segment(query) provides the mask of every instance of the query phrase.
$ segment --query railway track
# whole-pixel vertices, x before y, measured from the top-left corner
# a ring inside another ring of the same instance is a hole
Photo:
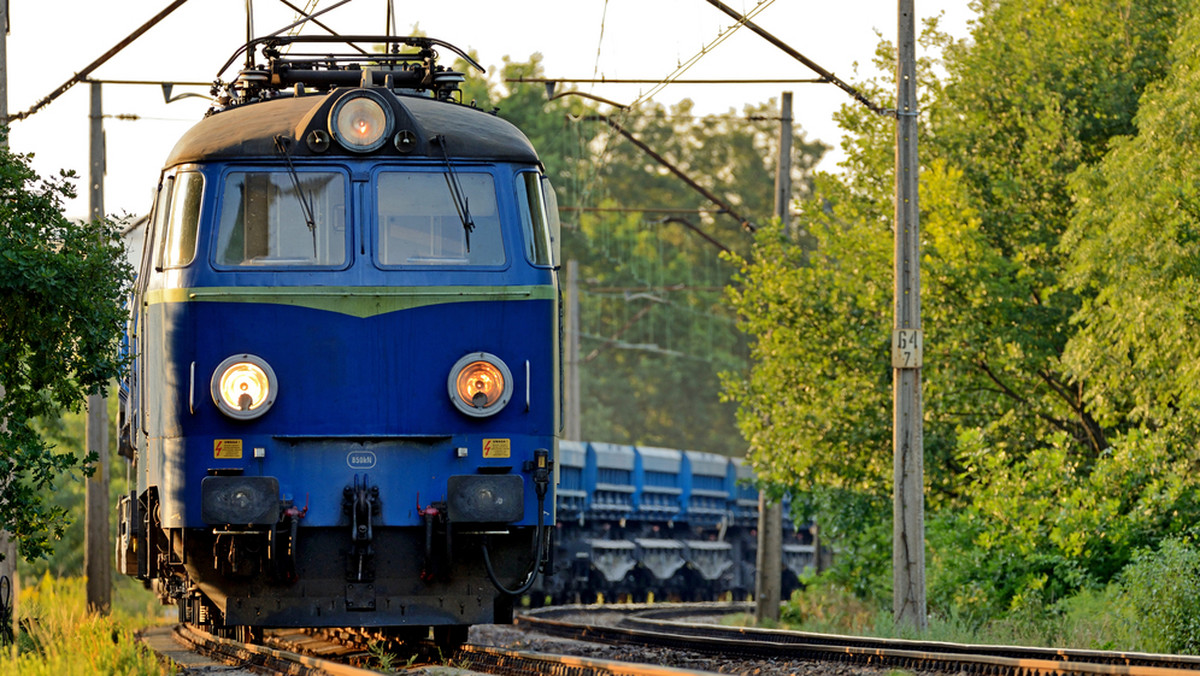
[[[431,641],[402,641],[397,637],[365,630],[267,630],[261,646],[216,637],[189,626],[175,627],[175,639],[226,662],[272,673],[353,675],[418,671],[434,665],[453,667],[475,673],[576,676],[640,674],[654,676],[720,672],[770,675],[794,673],[884,674],[896,669],[927,673],[1010,675],[1200,676],[1200,657],[1121,652],[970,645],[940,642],[867,638],[717,625],[718,616],[751,611],[748,604],[660,604],[656,605],[563,606],[528,611],[518,616],[516,628],[497,627],[481,634],[493,636],[445,654]],[[478,645],[489,641],[495,644],[536,646],[536,651]],[[523,637],[515,641],[496,636],[497,631]],[[597,659],[596,653],[625,660]]]
[[[703,672],[569,655],[545,654],[466,644],[449,655],[444,655],[433,642],[402,643],[357,630],[306,631],[300,630],[268,630],[264,636],[264,646],[216,636],[188,625],[178,625],[171,630],[173,639],[189,650],[233,666],[247,673],[275,673],[302,676],[360,676],[421,670],[434,665],[457,668],[464,672],[504,675],[559,676],[681,676]],[[360,665],[380,662],[383,657],[388,664],[377,669]],[[381,641],[384,647],[372,649],[370,645]]]
[[[620,609],[609,605],[603,610],[609,618],[625,615],[602,624],[591,621],[587,609],[579,607],[553,607],[528,612],[517,617],[517,624],[542,633],[572,639],[700,652],[743,660],[748,665],[763,661],[802,660],[856,664],[867,667],[955,673],[1025,676],[1036,674],[1094,674],[1140,676],[1195,676],[1200,673],[1200,657],[1121,652],[973,645],[938,642],[867,638],[726,626],[702,619],[732,612],[750,612],[749,604],[698,606],[628,606]]]

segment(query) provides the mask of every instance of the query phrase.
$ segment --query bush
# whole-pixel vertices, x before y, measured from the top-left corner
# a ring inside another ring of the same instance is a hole
[[[853,593],[838,585],[822,582],[811,585],[805,589],[796,591],[781,609],[780,622],[789,629],[824,633],[857,634],[869,633],[877,625],[880,612],[876,607],[856,597]]]
[[[1200,654],[1200,550],[1187,539],[1169,539],[1162,542],[1158,551],[1140,550],[1121,576],[1122,597],[1133,627],[1141,635],[1142,649],[1154,652]]]
[[[1133,651],[1141,649],[1140,642],[1124,610],[1121,585],[1115,582],[1102,588],[1084,589],[1071,598],[1061,601],[1056,608],[1062,615],[1062,634],[1057,642],[1059,646],[1084,649]]]
[[[20,601],[21,631],[14,651],[9,647],[0,650],[0,674],[12,673],[33,676],[89,676],[93,674],[124,674],[132,676],[157,676],[175,671],[159,663],[151,650],[136,639],[135,632],[149,623],[150,617],[127,615],[118,608],[110,617],[86,611],[83,578],[61,579],[46,575],[37,584],[22,588]]]

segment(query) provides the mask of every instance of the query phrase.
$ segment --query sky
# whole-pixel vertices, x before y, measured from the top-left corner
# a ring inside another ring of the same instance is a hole
[[[696,79],[806,79],[815,74],[749,29],[740,28],[715,47],[708,48],[734,21],[704,0],[440,0],[418,3],[394,0],[398,33],[409,34],[413,25],[428,35],[476,52],[482,65],[494,73],[506,56],[521,62],[540,52],[548,78],[662,79],[703,51],[703,55],[682,77]],[[7,41],[8,106],[11,115],[27,110],[171,3],[167,0],[122,0],[118,3],[89,0],[40,0],[10,3],[10,31]],[[115,216],[145,214],[163,162],[179,136],[203,117],[208,101],[191,96],[166,105],[159,86],[107,84],[103,88],[107,157],[104,211]],[[879,37],[895,41],[898,0],[724,0],[728,6],[753,16],[753,22],[847,82],[875,74],[871,62]],[[94,72],[92,79],[209,82],[246,38],[246,0],[190,0]],[[79,84],[28,119],[13,123],[9,144],[15,151],[34,154],[33,167],[44,176],[72,168],[79,176],[78,197],[66,206],[68,217],[87,214],[89,85]],[[726,114],[794,90],[794,117],[808,140],[819,139],[836,148],[841,135],[832,116],[850,97],[832,85],[797,84],[671,85],[656,93],[652,100],[668,105],[690,97],[698,114]],[[387,0],[355,0],[319,18],[341,34],[377,34],[385,32]],[[956,37],[966,38],[973,15],[966,0],[914,0],[919,19],[941,15],[941,27]],[[269,34],[295,21],[296,13],[279,0],[252,0],[255,35]],[[578,84],[573,87],[622,103],[631,102],[654,85]],[[835,148],[819,168],[833,171],[841,155]],[[172,94],[191,92],[207,95],[209,88],[176,86]],[[334,5],[334,0],[320,0],[317,10]]]

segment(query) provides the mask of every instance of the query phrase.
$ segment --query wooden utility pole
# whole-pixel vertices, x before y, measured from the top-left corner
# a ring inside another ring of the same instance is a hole
[[[759,504],[758,546],[756,560],[755,596],[756,600],[756,621],[760,624],[765,620],[777,621],[779,617],[781,597],[782,555],[782,508],[780,503],[768,501],[764,494],[760,493]],[[781,102],[781,120],[775,189],[775,213],[785,228],[790,228],[792,132],[792,92],[783,92]]]
[[[88,609],[107,615],[111,607],[111,559],[113,555],[109,534],[109,469],[107,404],[104,395],[95,394],[88,396],[86,427],[86,451],[98,453],[94,474],[88,479],[85,502],[85,556],[86,596]],[[89,186],[89,219],[93,222],[104,217],[103,190],[105,155],[102,119],[102,84],[91,82]]]
[[[898,0],[898,32],[896,136],[895,275],[895,309],[892,348],[894,395],[894,472],[893,543],[894,617],[897,623],[924,630],[927,625],[926,615],[923,492],[923,440],[921,378],[923,342],[920,315],[917,123],[918,103],[916,92],[916,52],[914,0]]]

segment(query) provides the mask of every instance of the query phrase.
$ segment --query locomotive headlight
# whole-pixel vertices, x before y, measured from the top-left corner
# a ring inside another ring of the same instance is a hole
[[[464,356],[451,369],[448,381],[449,395],[456,408],[468,415],[475,417],[483,417],[492,415],[500,411],[511,399],[513,388],[511,373],[503,361],[494,355],[482,351]]]
[[[329,131],[340,144],[351,151],[360,152],[370,152],[382,146],[390,136],[393,122],[391,109],[378,99],[376,95],[366,90],[355,90],[345,94],[334,104],[329,121]]]
[[[233,355],[223,361],[214,372],[211,384],[211,391],[214,402],[225,415],[233,418],[246,420],[256,418],[264,414],[274,403],[277,393],[277,381],[273,370],[262,358],[249,354]]]

